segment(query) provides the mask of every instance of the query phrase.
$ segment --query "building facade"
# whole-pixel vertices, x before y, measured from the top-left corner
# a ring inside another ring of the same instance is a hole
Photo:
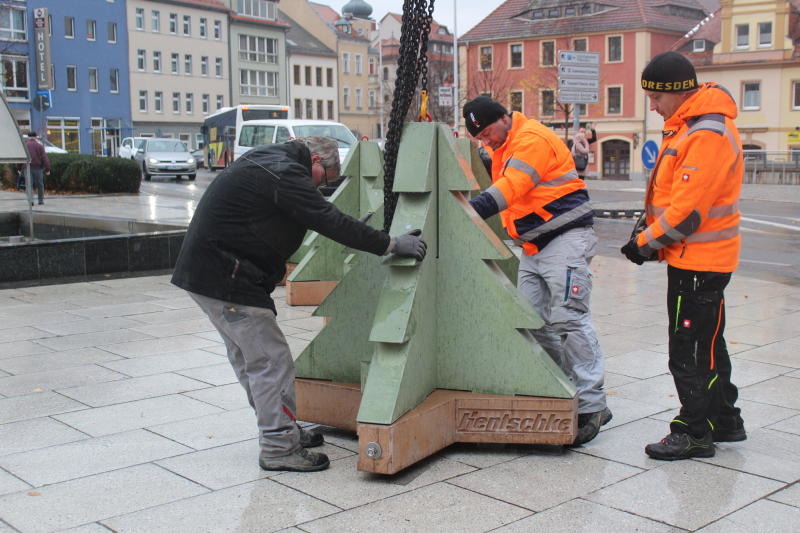
[[[130,105],[134,134],[138,136],[156,136],[177,138],[183,141],[192,149],[199,147],[202,142],[201,126],[206,116],[231,103],[230,86],[228,6],[217,0],[127,0],[128,59],[130,67]]]
[[[35,79],[29,75],[31,62],[29,58],[30,36],[29,28],[31,23],[26,1],[14,0],[0,0],[0,65],[2,69],[2,85],[5,97],[20,129],[24,132],[31,129],[32,125],[31,116],[31,103],[35,95],[36,87]]]
[[[277,0],[227,0],[230,9],[229,47],[230,65],[230,105],[247,104],[279,104],[284,105],[288,103],[288,91],[286,41],[286,34],[290,25],[279,17]]]

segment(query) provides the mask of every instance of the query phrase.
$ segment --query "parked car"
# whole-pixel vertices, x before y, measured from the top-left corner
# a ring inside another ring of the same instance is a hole
[[[205,154],[203,148],[191,152],[195,160],[197,168],[205,168]]]
[[[146,137],[128,137],[123,139],[119,149],[119,156],[125,158],[134,159],[135,153],[138,149],[142,147],[147,139]]]
[[[136,151],[134,158],[140,165],[143,179],[148,182],[152,176],[174,175],[179,179],[181,175],[186,175],[189,180],[195,180],[197,168],[194,157],[182,141],[169,138],[147,138],[142,147]]]
[[[64,154],[68,153],[68,151],[54,145],[49,141],[47,139],[43,139],[42,142],[46,153],[51,154],[51,153],[56,154]]]
[[[254,120],[242,122],[239,131],[237,131],[234,149],[234,160],[256,146],[264,144],[281,143],[298,137],[315,136],[324,136],[336,139],[339,145],[340,162],[344,162],[351,148],[358,140],[344,124],[332,121],[312,120],[288,120],[273,119],[269,120]]]

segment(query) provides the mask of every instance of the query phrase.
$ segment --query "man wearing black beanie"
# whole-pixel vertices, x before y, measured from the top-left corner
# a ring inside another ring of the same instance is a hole
[[[715,456],[714,442],[745,441],[746,435],[739,408],[734,406],[739,391],[731,381],[731,362],[723,335],[725,323],[724,290],[738,264],[740,246],[738,202],[743,172],[742,146],[736,126],[737,106],[729,92],[715,83],[698,84],[693,64],[680,53],[669,51],[655,56],[642,72],[641,85],[650,100],[650,107],[664,118],[663,143],[649,183],[646,199],[646,228],[635,236],[620,250],[628,259],[640,266],[646,259],[657,258],[668,263],[667,307],[668,311],[669,365],[681,404],[680,413],[671,421],[669,434],[659,442],[646,445],[645,452],[653,459],[672,460]]]
[[[597,250],[597,238],[593,230],[593,212],[585,184],[577,174],[571,153],[563,141],[544,125],[517,112],[511,114],[499,103],[485,96],[478,96],[462,108],[466,126],[470,134],[482,143],[491,157],[492,186],[469,202],[483,219],[499,213],[504,227],[510,236],[523,250],[518,273],[518,288],[543,319],[545,325],[531,333],[576,386],[578,399],[578,426],[574,446],[594,439],[601,426],[612,419],[603,388],[604,361],[590,316],[591,273],[588,266]]]

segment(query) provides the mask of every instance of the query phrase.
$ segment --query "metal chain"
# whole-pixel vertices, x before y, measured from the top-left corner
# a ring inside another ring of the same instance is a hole
[[[416,93],[418,82],[422,74],[422,88],[427,88],[427,46],[435,0],[404,0],[399,55],[391,113],[387,130],[384,157],[384,231],[389,232],[397,203],[397,194],[393,193],[394,178],[401,135],[404,121]]]

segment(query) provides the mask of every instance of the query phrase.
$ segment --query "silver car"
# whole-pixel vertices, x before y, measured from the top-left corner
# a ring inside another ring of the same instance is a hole
[[[148,181],[154,176],[174,175],[177,179],[182,175],[186,175],[189,180],[195,180],[197,168],[194,156],[188,150],[185,144],[179,140],[167,138],[148,138],[142,147],[136,151],[134,158],[140,165],[142,172],[143,179]]]

